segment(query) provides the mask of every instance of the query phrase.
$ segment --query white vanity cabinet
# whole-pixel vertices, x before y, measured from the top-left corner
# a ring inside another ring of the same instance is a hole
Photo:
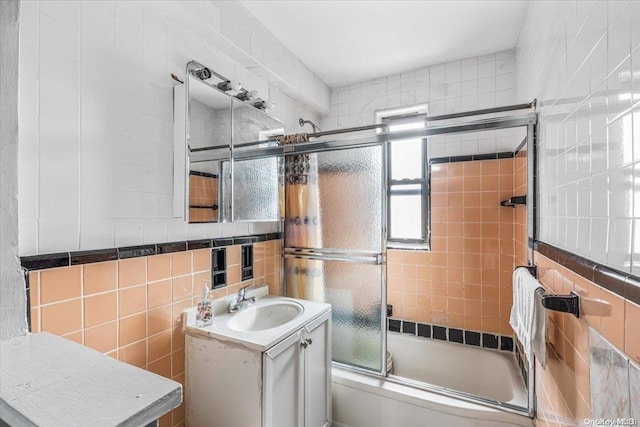
[[[296,301],[305,308],[302,315],[284,325],[261,332],[232,332],[225,326],[226,318],[233,318],[232,314],[218,315],[218,323],[205,327],[197,327],[189,319],[189,312],[184,316],[186,340],[185,406],[187,427],[213,426],[232,427],[321,427],[331,426],[331,313],[329,305],[285,298],[278,299]],[[270,302],[276,299],[264,298]]]
[[[330,313],[326,313],[320,317],[310,322],[303,328],[263,353],[264,416],[262,425],[266,427],[295,427],[299,426],[318,427],[330,425],[331,411],[330,369],[331,359]]]

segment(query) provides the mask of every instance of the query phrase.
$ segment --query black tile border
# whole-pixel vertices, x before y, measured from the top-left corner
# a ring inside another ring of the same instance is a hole
[[[492,334],[488,333],[482,333],[482,347],[485,348],[497,349],[499,346],[500,337],[497,335]]]
[[[401,332],[402,321],[400,320],[392,319],[388,319],[388,330],[394,332]]]
[[[126,259],[154,255],[158,254],[156,245],[142,245],[138,246],[133,246],[118,248],[118,259]]]
[[[488,160],[492,160],[512,158],[515,156],[514,152],[497,152],[499,153],[479,154],[473,155],[455,156],[441,157],[437,158],[433,158],[429,160],[429,164],[438,164],[460,162],[469,161]]]
[[[533,241],[529,238],[529,247],[558,264],[563,266],[586,279],[608,290],[621,297],[640,305],[640,277],[627,272],[623,272],[546,243],[541,241]]]
[[[447,328],[445,327],[440,326],[436,325],[432,325],[432,338],[435,339],[447,341]]]
[[[431,338],[432,334],[431,329],[431,325],[427,324],[418,323],[417,326],[417,335],[421,337],[427,338]]]
[[[478,331],[460,329],[437,325],[427,324],[395,318],[387,318],[387,331],[411,335],[427,339],[433,339],[460,344],[492,349],[509,352],[515,352],[514,340],[512,336],[505,336]]]
[[[97,250],[87,251],[82,251],[70,253],[70,265],[77,265],[90,263],[110,261],[118,259],[118,251],[117,247],[112,249]]]
[[[70,266],[70,254],[68,251],[63,253],[57,253],[37,255],[24,257],[20,257],[22,267],[29,271],[34,270],[46,269],[59,267]]]
[[[211,239],[201,239],[203,240],[199,240],[187,241],[187,250],[193,250],[211,248]]]
[[[255,235],[223,238],[203,239],[123,247],[84,251],[64,252],[20,257],[21,265],[25,271],[31,271],[109,261],[127,259],[146,256],[179,252],[198,249],[203,249],[261,242],[282,239],[282,234],[277,232]]]
[[[465,343],[468,345],[479,346],[477,347],[481,346],[481,334],[480,332],[472,331],[464,331],[464,335]]]
[[[454,328],[449,328],[449,332],[448,336],[450,342],[454,342],[463,344],[464,342],[464,334],[463,330]]]
[[[190,176],[199,176],[209,178],[219,178],[219,175],[205,172],[196,171],[190,170],[189,173]]]
[[[174,242],[158,244],[156,246],[156,254],[162,254],[178,252],[186,251],[188,246],[186,240],[181,242]]]
[[[415,322],[403,321],[402,322],[402,333],[407,334],[416,335],[416,331],[417,331]]]

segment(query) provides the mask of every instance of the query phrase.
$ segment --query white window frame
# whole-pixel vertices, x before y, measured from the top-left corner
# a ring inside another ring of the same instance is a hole
[[[430,218],[430,175],[428,163],[428,149],[427,138],[422,139],[422,175],[420,179],[402,180],[395,180],[391,178],[391,153],[390,144],[394,144],[393,140],[388,141],[387,158],[387,231],[387,246],[390,248],[423,250],[430,250],[430,239],[431,235]],[[421,221],[421,238],[417,239],[411,239],[395,238],[390,235],[392,218],[391,211],[391,199],[393,195],[393,187],[408,184],[420,184],[421,188],[418,194],[422,194]],[[377,124],[392,122],[394,118],[406,120],[407,118],[415,115],[417,120],[421,116],[426,116],[428,109],[428,104],[422,104],[418,105],[378,111],[375,114],[375,120]],[[395,143],[403,143],[398,141]]]

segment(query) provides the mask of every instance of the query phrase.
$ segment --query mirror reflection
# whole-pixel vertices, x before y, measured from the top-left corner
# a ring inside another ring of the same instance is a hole
[[[225,166],[229,161],[231,138],[231,97],[223,92],[190,75],[188,75],[188,99],[187,138],[189,150],[188,199],[188,217],[190,223],[219,222],[230,220],[230,200],[225,200],[222,188],[222,173],[229,168]]]
[[[273,157],[261,159],[234,161],[233,166],[233,221],[276,221],[280,219],[279,212],[278,182],[279,178],[279,159]],[[273,138],[284,134],[284,127],[283,123],[260,110],[237,99],[233,99],[234,116],[233,121],[233,142],[234,150],[242,150],[245,145],[257,141],[264,141],[261,145],[252,145],[250,149],[263,148],[276,144]]]

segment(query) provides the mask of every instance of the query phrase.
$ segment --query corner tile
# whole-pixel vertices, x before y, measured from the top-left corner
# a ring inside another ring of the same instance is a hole
[[[592,417],[596,419],[601,418],[630,418],[629,385],[629,376],[628,372],[629,360],[619,351],[593,329],[589,327],[590,355],[590,375],[591,389],[599,392],[591,394]]]

